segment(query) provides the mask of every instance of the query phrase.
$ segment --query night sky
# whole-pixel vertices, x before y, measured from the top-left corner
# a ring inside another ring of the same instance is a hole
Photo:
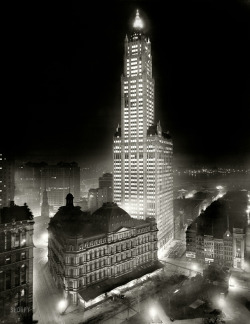
[[[75,161],[81,163],[87,163],[112,161],[112,140],[115,129],[121,118],[120,99],[120,79],[123,68],[124,35],[130,32],[137,8],[145,24],[145,29],[152,43],[153,71],[155,82],[155,121],[160,120],[163,129],[172,135],[174,146],[174,160],[176,166],[191,164],[225,165],[229,164],[250,165],[250,3],[246,1],[154,1],[123,1],[84,1],[65,3],[36,2],[23,3],[7,12],[8,22],[6,26],[6,46],[3,46],[4,58],[4,92],[7,98],[1,109],[2,123],[1,149],[11,152],[17,159],[45,161]]]

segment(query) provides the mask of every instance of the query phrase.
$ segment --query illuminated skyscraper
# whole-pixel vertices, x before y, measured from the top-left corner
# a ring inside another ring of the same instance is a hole
[[[114,202],[127,211],[132,217],[137,218],[144,219],[151,216],[155,217],[157,221],[158,233],[158,248],[161,253],[173,237],[173,174],[172,167],[173,145],[172,140],[168,132],[163,132],[160,123],[154,124],[154,80],[152,76],[152,67],[151,44],[149,38],[143,33],[143,23],[137,10],[131,35],[125,37],[124,52],[124,70],[121,79],[121,125],[118,125],[114,136],[113,149],[113,162]]]

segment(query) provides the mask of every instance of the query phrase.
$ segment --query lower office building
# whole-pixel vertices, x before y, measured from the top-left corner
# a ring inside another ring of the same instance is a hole
[[[4,207],[0,209],[0,319],[4,320],[4,323],[15,323],[17,319],[16,317],[17,313],[15,310],[22,308],[22,315],[27,317],[32,316],[33,300],[33,227],[34,223],[33,219],[33,215],[30,211],[27,205],[21,206],[16,206],[12,200],[9,207]]]
[[[48,228],[49,233],[48,248],[48,262],[50,271],[58,287],[63,288],[65,296],[71,303],[76,304],[80,301],[86,308],[92,303],[94,299],[120,285],[139,277],[142,272],[145,274],[154,271],[157,267],[158,263],[157,252],[157,227],[155,219],[151,217],[144,220],[135,219],[131,217],[122,209],[112,202],[104,203],[102,207],[97,210],[91,215],[90,213],[81,211],[80,206],[73,206],[73,195],[69,193],[66,198],[66,206],[60,207],[57,213],[50,220]]]

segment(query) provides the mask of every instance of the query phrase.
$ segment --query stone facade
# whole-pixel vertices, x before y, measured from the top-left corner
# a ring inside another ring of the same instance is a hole
[[[131,218],[128,214],[114,203],[106,203],[94,213],[92,215],[82,212],[78,207],[70,206],[68,199],[66,205],[51,220],[48,229],[49,233],[48,250],[48,254],[49,268],[58,287],[64,290],[65,297],[70,299],[73,304],[77,304],[82,291],[87,292],[88,288],[109,279],[121,277],[129,273],[133,274],[133,271],[139,267],[148,267],[157,262],[157,226],[154,218],[149,218],[145,220],[139,220]],[[70,222],[70,226],[66,225]],[[74,221],[77,226],[74,226]]]
[[[34,226],[33,216],[27,205],[21,206],[16,206],[12,200],[10,207],[5,207],[0,210],[0,318],[6,320],[14,314],[17,307],[22,307],[27,311],[32,312],[33,302],[33,224]]]

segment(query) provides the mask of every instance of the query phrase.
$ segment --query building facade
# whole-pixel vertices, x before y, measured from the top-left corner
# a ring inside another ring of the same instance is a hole
[[[105,172],[107,173],[103,173],[103,175],[99,177],[99,188],[108,188],[113,189],[113,174],[111,173]]]
[[[160,122],[155,125],[154,118],[155,111],[154,106],[154,79],[152,75],[152,65],[151,44],[149,38],[144,34],[143,27],[143,23],[137,10],[131,35],[126,36],[124,44],[124,69],[121,78],[121,125],[118,125],[114,136],[113,145],[113,167],[114,189],[114,200],[119,206],[123,208],[133,217],[139,219],[144,219],[151,216],[156,218],[158,229],[158,245],[159,251],[163,250],[173,238],[174,232],[173,205],[173,169],[172,165],[173,147],[173,142],[168,132],[163,132]]]
[[[42,198],[41,185],[41,176],[42,168],[48,165],[44,162],[38,163],[32,162],[28,162],[24,164],[17,165],[15,169],[15,184],[16,188],[15,193],[15,200],[18,205],[23,205],[25,202],[29,206],[34,216],[40,216],[41,212],[41,202]]]
[[[104,293],[101,287],[105,287],[105,292],[110,290],[114,280],[123,279],[127,274],[131,275],[125,280],[130,281],[142,266],[146,269],[152,269],[152,265],[158,262],[157,253],[157,226],[154,218],[149,218],[145,220],[139,220],[131,217],[122,209],[114,203],[107,203],[92,214],[82,212],[79,207],[73,205],[73,196],[69,193],[66,198],[66,206],[62,206],[50,221],[48,228],[49,235],[48,246],[48,265],[57,286],[64,289],[65,297],[69,299],[73,304],[77,304],[80,300],[86,308],[93,298]]]
[[[15,308],[22,307],[26,314],[32,316],[33,302],[33,227],[34,225],[33,216],[27,205],[21,206],[16,206],[12,200],[9,207],[0,208],[0,318],[6,321],[6,323],[15,323],[13,316],[15,315]]]

